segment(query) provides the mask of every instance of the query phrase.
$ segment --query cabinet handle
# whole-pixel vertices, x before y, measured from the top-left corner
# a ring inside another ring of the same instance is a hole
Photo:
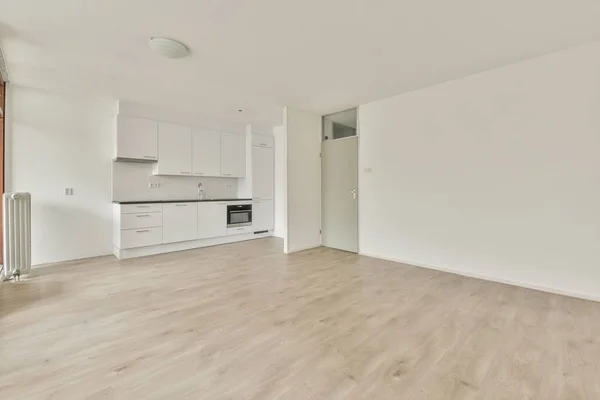
[[[190,172],[181,172],[181,174],[186,175],[190,175]]]
[[[150,232],[150,230],[138,230],[135,232],[140,233]]]
[[[194,173],[194,175],[204,175],[204,173],[201,173],[198,172]]]
[[[152,159],[156,159],[156,157],[154,156],[142,156],[145,158]]]
[[[136,206],[136,208],[149,208],[152,206],[146,205],[140,205]]]
[[[266,146],[266,143],[260,143],[261,146]]]
[[[222,173],[223,176],[231,176],[231,173]]]
[[[137,215],[138,218],[143,217],[150,217],[150,215]]]
[[[185,207],[188,205],[186,204],[176,204],[177,207],[183,207],[181,206]]]

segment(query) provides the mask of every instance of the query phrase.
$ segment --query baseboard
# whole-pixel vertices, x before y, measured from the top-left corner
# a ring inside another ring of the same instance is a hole
[[[191,241],[162,244],[154,246],[143,247],[128,249],[120,249],[113,245],[114,255],[120,259],[127,259],[154,255],[188,250],[224,244],[256,239],[268,237],[272,236],[272,230],[264,233],[258,234],[251,233],[236,235],[232,235],[220,237],[195,240]]]
[[[393,258],[385,257],[365,252],[359,252],[360,255],[398,263],[406,264],[412,266],[434,270],[463,276],[473,278],[524,288],[575,298],[580,299],[600,302],[600,296],[596,296],[573,292],[566,291],[550,287],[534,285],[524,282],[509,280],[502,278],[465,272],[448,268],[429,265]]]
[[[291,250],[292,251],[288,250],[289,251],[285,254],[291,254],[303,251],[317,248],[321,247],[321,245],[317,245],[315,246],[309,246],[297,249]]]
[[[114,255],[111,253],[105,253],[107,254],[92,255],[78,258],[59,261],[54,261],[47,263],[32,265],[32,270],[35,269],[44,268],[57,265],[67,265],[70,263],[74,264],[97,258],[105,257]]]

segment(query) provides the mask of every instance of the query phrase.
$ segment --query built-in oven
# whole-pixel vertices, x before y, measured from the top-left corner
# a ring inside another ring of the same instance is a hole
[[[247,226],[252,226],[252,204],[245,204],[243,205],[227,205],[227,227],[231,228]]]

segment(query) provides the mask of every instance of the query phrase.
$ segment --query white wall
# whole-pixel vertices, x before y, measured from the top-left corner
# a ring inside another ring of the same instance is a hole
[[[10,115],[7,131],[7,191],[23,191],[32,193],[32,264],[40,264],[110,254],[112,250],[111,164],[113,118],[117,103],[113,101],[64,96],[22,87],[10,86],[7,111]],[[64,188],[74,188],[74,196],[64,196]]]
[[[284,238],[285,234],[285,224],[286,212],[285,208],[286,202],[286,179],[285,156],[286,148],[284,130],[284,126],[278,126],[273,129],[274,141],[274,186],[274,206],[275,210],[274,223],[274,236]]]
[[[286,145],[286,172],[287,176],[286,187],[287,205],[286,209],[285,228],[287,233],[284,239],[284,252],[289,253],[320,246],[321,170],[320,166],[321,124],[321,116],[287,107],[284,111],[284,126]]]
[[[369,104],[360,107],[360,244],[362,253],[472,275],[591,298],[600,298],[600,44],[594,44],[535,59]],[[364,173],[364,168],[372,168],[372,173]]]

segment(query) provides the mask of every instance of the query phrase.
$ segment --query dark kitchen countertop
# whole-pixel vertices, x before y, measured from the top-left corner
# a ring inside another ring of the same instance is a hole
[[[235,201],[252,201],[252,198],[222,198],[218,199],[189,199],[167,200],[159,200],[137,201],[113,201],[113,204],[121,204],[125,205],[134,204],[142,204],[165,203],[173,203],[196,202],[212,202]]]

